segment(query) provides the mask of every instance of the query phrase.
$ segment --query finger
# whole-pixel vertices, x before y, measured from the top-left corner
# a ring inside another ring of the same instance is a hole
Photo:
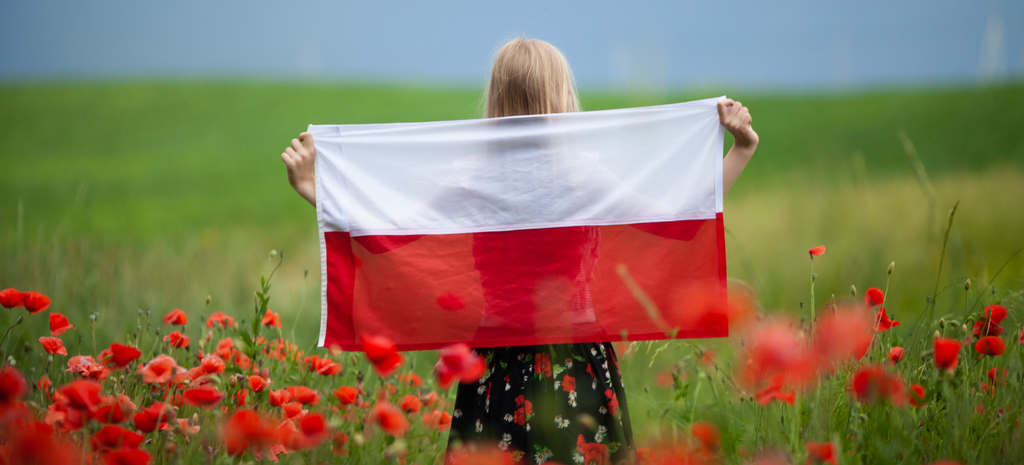
[[[303,159],[302,158],[296,150],[290,147],[286,149],[285,154],[286,155],[291,159],[293,163],[297,163],[301,161]]]
[[[295,164],[295,161],[291,158],[289,154],[285,153],[282,153],[281,156],[282,161],[285,163],[288,168],[292,168]]]
[[[292,139],[291,142],[291,147],[296,153],[300,153],[301,154],[305,149],[299,140],[300,139]]]
[[[737,101],[736,100],[730,109],[730,114],[733,115],[737,115],[744,107],[741,102]]]
[[[301,134],[298,139],[304,143],[305,147],[311,150],[313,149],[313,142],[314,144],[313,135],[309,132],[305,132]]]
[[[732,99],[725,98],[727,99],[720,100],[717,104],[717,109],[720,116],[720,119],[724,120],[727,115],[728,111],[727,112],[728,107],[734,103]]]

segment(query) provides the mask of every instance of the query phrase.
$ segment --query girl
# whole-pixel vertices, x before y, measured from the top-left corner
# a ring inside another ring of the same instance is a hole
[[[476,350],[488,363],[487,376],[477,383],[459,384],[448,445],[450,456],[475,449],[496,447],[520,463],[587,463],[632,462],[637,460],[626,402],[616,356],[610,342],[486,348]],[[496,57],[485,95],[484,118],[580,111],[574,79],[564,56],[550,43],[533,39],[516,38],[502,46]],[[558,228],[549,239],[557,242],[564,252],[551,257],[534,256],[530,243],[517,237],[515,232],[474,236],[474,251],[486,251],[474,257],[482,280],[500,276],[500,270],[515,265],[526,256],[530,264],[571,277],[587,276],[600,237],[589,227]],[[753,154],[758,142],[748,110],[736,101],[726,99],[717,104],[721,123],[736,139],[723,163],[723,189],[726,194]],[[291,184],[302,197],[315,206],[314,152],[312,135],[303,132],[282,155]],[[496,303],[507,296],[493,296]]]

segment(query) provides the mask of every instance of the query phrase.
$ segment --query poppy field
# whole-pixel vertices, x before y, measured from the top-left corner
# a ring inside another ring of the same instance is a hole
[[[310,122],[403,121],[473,117],[476,91],[404,89],[330,89],[252,85],[146,85],[57,85],[45,88],[0,87],[0,102],[21,116],[0,115],[0,161],[22,174],[0,186],[0,359],[0,463],[216,463],[443,463],[457,384],[482,377],[482,361],[462,345],[436,351],[398,353],[387,339],[365,334],[366,354],[317,348],[319,257],[313,211],[288,189],[277,147]],[[705,311],[724,313],[731,323],[728,339],[615,342],[640,463],[748,464],[1017,463],[1024,461],[1021,390],[1024,381],[1024,214],[1024,145],[1015,130],[1024,119],[1024,87],[832,97],[754,97],[743,102],[759,112],[764,144],[726,202],[730,305]],[[485,444],[458,453],[454,463],[515,463],[538,457]],[[575,463],[608,463],[609,451],[597,432],[579,439]],[[583,95],[588,109],[661,103],[663,97]],[[306,113],[282,109],[293,95],[339,100],[352,111],[337,118],[325,102]],[[59,138],[45,136],[59,114],[79,120]],[[849,107],[834,123],[802,123],[814,108],[832,116]],[[536,375],[565,386],[564,376],[541,368]]]

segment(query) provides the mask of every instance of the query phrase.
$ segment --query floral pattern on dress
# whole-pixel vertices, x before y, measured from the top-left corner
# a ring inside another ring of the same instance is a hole
[[[459,385],[454,407],[461,414],[453,417],[448,446],[449,454],[463,450],[468,443],[485,445],[509,453],[516,463],[524,464],[563,463],[590,463],[593,458],[599,463],[630,462],[637,460],[617,359],[610,343],[579,343],[476,349],[487,360],[488,368],[484,376],[474,382]],[[504,388],[489,389],[493,382]]]

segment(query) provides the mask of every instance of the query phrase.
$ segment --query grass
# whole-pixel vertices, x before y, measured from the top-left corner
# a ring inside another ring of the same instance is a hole
[[[189,311],[202,309],[211,295],[209,310],[247,316],[254,282],[269,271],[265,253],[274,248],[289,254],[276,276],[271,308],[282,313],[287,333],[294,326],[300,347],[316,341],[319,268],[314,211],[289,188],[278,154],[309,123],[354,123],[472,118],[480,112],[477,89],[380,88],[371,86],[235,83],[88,83],[0,86],[0,156],[0,288],[39,289],[54,299],[54,309],[80,321],[96,311],[99,346],[135,333],[136,308],[151,308],[156,315],[178,306]],[[884,91],[843,95],[739,95],[752,110],[763,143],[725,204],[730,278],[748,283],[758,291],[762,308],[797,313],[809,299],[807,249],[824,243],[829,250],[815,262],[817,303],[848,297],[850,288],[883,287],[889,262],[896,262],[887,309],[902,325],[898,334],[905,334],[932,294],[942,241],[940,227],[950,206],[960,200],[940,282],[935,318],[963,310],[963,281],[972,278],[971,302],[995,287],[998,298],[1010,299],[1024,284],[1024,253],[1010,259],[1024,244],[1024,132],[1024,85],[986,88]],[[653,386],[653,373],[693,356],[691,346],[675,343],[651,345],[643,357],[629,355],[623,365],[634,421],[680,406]],[[583,94],[584,107],[588,110],[673,102],[723,93],[658,96]],[[912,141],[934,188],[934,200],[918,183],[897,134],[902,130]],[[20,340],[45,331],[45,323],[34,320],[14,333]],[[92,344],[87,339],[67,342],[71,352]],[[714,409],[714,403],[694,404],[691,408]],[[641,436],[659,434],[638,426]],[[701,341],[704,348],[723,342]]]

